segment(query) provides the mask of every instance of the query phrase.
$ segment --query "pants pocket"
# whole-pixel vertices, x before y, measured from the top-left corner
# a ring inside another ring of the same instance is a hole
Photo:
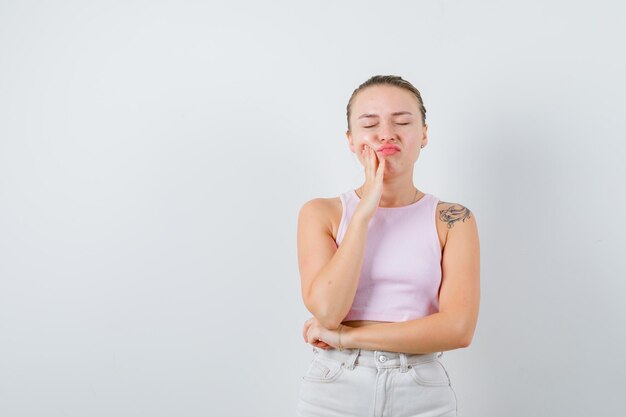
[[[332,359],[317,357],[313,358],[306,372],[302,377],[303,380],[315,382],[331,382],[337,379],[341,375],[344,370],[344,363]]]
[[[448,374],[439,360],[425,362],[412,365],[410,370],[410,374],[416,383],[423,386],[443,386],[450,385],[450,380]]]

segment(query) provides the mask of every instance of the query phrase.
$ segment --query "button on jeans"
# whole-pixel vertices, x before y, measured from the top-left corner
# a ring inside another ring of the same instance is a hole
[[[457,417],[457,400],[448,373],[440,359],[443,353],[416,354],[362,349],[345,349],[341,352],[335,348],[324,349],[312,347],[313,357],[302,378],[296,412],[297,417]]]

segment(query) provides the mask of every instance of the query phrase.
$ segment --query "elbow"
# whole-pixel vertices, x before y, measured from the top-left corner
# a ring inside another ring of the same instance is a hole
[[[459,338],[458,347],[461,348],[466,348],[470,346],[471,342],[471,337],[470,337],[463,335],[463,336]]]
[[[309,301],[304,303],[307,309],[318,321],[325,328],[330,330],[334,330],[338,328],[341,323],[342,318],[338,317],[334,311],[329,311],[329,309],[325,307],[313,302],[309,299],[306,300]]]
[[[342,318],[338,317],[334,311],[325,310],[318,316],[316,316],[320,324],[327,329],[332,330],[336,330],[339,326],[341,324]]]
[[[473,336],[473,327],[465,325],[461,325],[459,330],[457,334],[457,343],[460,348],[466,348],[470,346]]]
[[[341,320],[339,320],[336,318],[325,314],[313,313],[314,317],[316,318],[320,325],[329,330],[334,330],[338,329],[340,324],[341,324]]]
[[[329,330],[334,330],[338,329],[340,324],[341,324],[341,320],[339,320],[332,318],[326,318],[322,320],[317,319],[320,321],[320,324]]]
[[[337,309],[321,301],[318,296],[316,299],[315,294],[309,293],[309,296],[304,298],[304,304],[307,309],[317,320],[320,324],[329,330],[336,330],[339,326],[345,315],[341,316]]]
[[[475,327],[470,321],[459,315],[455,315],[446,313],[439,312],[447,317],[447,327],[449,330],[448,334],[449,342],[453,349],[458,348],[467,348],[471,343]]]

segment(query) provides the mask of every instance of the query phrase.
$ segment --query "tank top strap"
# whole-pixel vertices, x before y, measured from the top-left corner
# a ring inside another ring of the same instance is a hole
[[[344,202],[348,204],[351,207],[357,205],[359,201],[355,193],[352,189],[350,189],[341,194],[341,195],[344,200]]]

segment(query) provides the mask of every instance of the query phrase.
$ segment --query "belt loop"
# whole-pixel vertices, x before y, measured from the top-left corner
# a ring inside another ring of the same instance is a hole
[[[354,348],[353,351],[348,359],[346,364],[347,368],[347,369],[352,370],[354,369],[356,360],[360,352],[360,348]]]
[[[445,352],[441,351],[437,356],[439,357],[443,356],[443,353]]]
[[[401,352],[399,353],[400,361],[400,372],[404,373],[408,371],[407,360],[406,354]]]

